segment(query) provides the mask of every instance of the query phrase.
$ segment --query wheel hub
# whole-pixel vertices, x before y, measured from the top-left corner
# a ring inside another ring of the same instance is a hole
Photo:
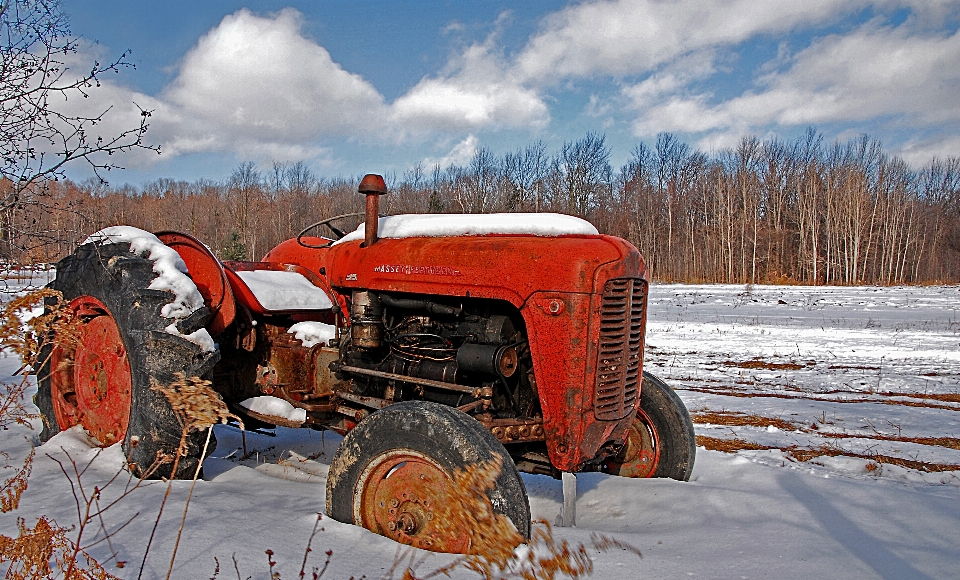
[[[653,477],[658,465],[660,456],[660,446],[658,436],[649,418],[642,410],[637,410],[637,416],[632,425],[624,445],[619,454],[607,461],[606,464],[609,472],[625,477],[640,478],[646,478]]]
[[[436,552],[465,553],[470,546],[470,530],[449,528],[449,522],[443,523],[438,516],[445,503],[451,501],[449,491],[454,482],[449,474],[433,460],[418,452],[407,449],[390,450],[376,459],[364,470],[358,483],[355,505],[355,520],[368,529],[401,543]]]
[[[77,343],[70,345],[55,345],[51,358],[51,391],[56,419],[62,430],[80,423],[102,445],[110,445],[122,440],[126,433],[132,401],[132,377],[128,357],[118,326],[104,304],[93,296],[82,296],[71,301],[69,308],[81,321]]]

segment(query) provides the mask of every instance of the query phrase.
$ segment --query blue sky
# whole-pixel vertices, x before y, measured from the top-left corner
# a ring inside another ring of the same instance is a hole
[[[159,177],[223,180],[240,162],[253,161],[268,169],[273,162],[304,162],[320,176],[402,172],[421,162],[426,167],[466,162],[479,146],[501,153],[541,140],[552,150],[591,131],[605,133],[615,167],[624,162],[635,145],[667,130],[708,153],[735,146],[742,135],[791,139],[813,126],[832,141],[865,133],[882,140],[888,150],[919,166],[934,157],[960,156],[960,0],[714,0],[566,2],[448,1],[425,2],[168,0],[162,1],[62,0],[74,33],[88,41],[72,66],[83,68],[84,59],[115,57],[129,48],[136,69],[109,76],[87,99],[66,104],[87,113],[112,107],[101,129],[108,133],[136,119],[136,104],[153,111],[148,141],[162,145],[162,154],[133,154],[119,160],[127,169],[107,175],[112,184],[145,182]],[[88,176],[77,166],[68,176],[80,180]]]

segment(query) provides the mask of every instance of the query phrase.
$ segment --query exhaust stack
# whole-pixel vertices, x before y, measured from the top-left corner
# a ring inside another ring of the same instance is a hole
[[[383,177],[375,174],[368,174],[363,177],[358,188],[359,193],[365,194],[366,198],[365,219],[365,240],[361,247],[368,247],[374,244],[378,239],[378,216],[379,196],[388,193]]]

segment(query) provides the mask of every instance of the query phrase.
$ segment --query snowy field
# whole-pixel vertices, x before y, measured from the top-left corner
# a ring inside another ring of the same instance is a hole
[[[646,368],[673,384],[694,416],[701,441],[691,482],[632,480],[596,474],[578,475],[578,527],[555,529],[558,538],[585,544],[596,531],[639,547],[643,558],[618,550],[595,556],[595,578],[846,578],[923,579],[960,578],[960,290],[956,287],[898,288],[832,288],[654,285],[651,290]],[[205,480],[196,485],[172,577],[209,579],[220,561],[220,578],[270,578],[265,550],[272,549],[282,578],[296,578],[318,512],[323,511],[326,468],[340,439],[334,434],[278,429],[276,436],[247,433],[245,445],[238,430],[217,428],[218,448],[204,464]],[[122,467],[119,449],[91,449],[82,433],[69,430],[39,448],[30,486],[17,513],[0,515],[0,533],[14,534],[18,516],[31,524],[42,513],[69,527],[78,517],[69,482],[53,459],[71,457],[81,466],[91,464],[82,478],[88,489],[104,483]],[[309,562],[320,567],[332,549],[326,578],[383,578],[398,559],[417,562],[422,575],[450,561],[450,557],[406,550],[365,530],[324,519]],[[130,523],[90,551],[104,562],[115,552],[126,567],[107,566],[117,576],[135,579],[166,485],[155,483],[135,491],[107,513],[105,523],[110,530]],[[164,578],[190,482],[175,482],[144,569],[143,578]],[[554,522],[560,510],[561,482],[545,477],[524,475],[534,517]],[[37,432],[16,428],[0,433],[1,447],[16,459],[26,455]],[[20,362],[10,357],[0,359],[0,378],[10,381]],[[121,492],[121,480],[105,489],[101,503]],[[454,578],[477,577],[458,570]]]

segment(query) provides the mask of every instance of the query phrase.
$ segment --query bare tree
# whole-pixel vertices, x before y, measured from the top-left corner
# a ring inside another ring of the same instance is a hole
[[[596,205],[598,197],[602,194],[605,187],[609,187],[612,179],[612,172],[609,162],[610,152],[605,143],[605,135],[591,132],[575,142],[565,142],[559,154],[554,160],[551,172],[553,204],[555,208],[579,216],[586,216]]]
[[[63,178],[65,165],[84,160],[101,181],[103,172],[117,167],[112,155],[137,149],[146,149],[159,152],[159,148],[144,143],[150,112],[139,108],[139,122],[116,133],[101,132],[102,123],[110,112],[109,107],[91,115],[70,113],[65,105],[69,100],[86,98],[99,86],[101,75],[133,66],[126,60],[128,52],[105,64],[96,61],[89,69],[74,72],[66,62],[79,51],[78,39],[71,35],[67,16],[62,12],[59,0],[0,0],[0,177],[4,181],[0,196],[0,209],[6,217],[23,207],[33,205],[45,206],[44,187],[51,179]],[[57,232],[17,229],[15,220],[5,219],[2,234],[9,252],[57,240]]]

